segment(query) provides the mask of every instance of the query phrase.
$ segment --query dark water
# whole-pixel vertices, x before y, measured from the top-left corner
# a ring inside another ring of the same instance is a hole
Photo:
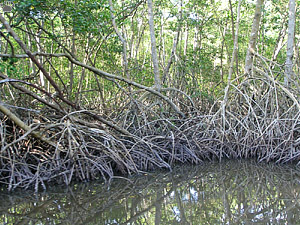
[[[280,166],[273,164],[257,164],[252,162],[227,161],[220,163],[208,163],[198,166],[178,167],[172,172],[158,172],[130,178],[130,180],[116,178],[108,185],[98,182],[76,184],[70,187],[55,187],[44,193],[35,194],[27,192],[19,192],[8,195],[2,191],[0,195],[0,224],[163,224],[287,224],[300,224],[300,167],[289,165]]]

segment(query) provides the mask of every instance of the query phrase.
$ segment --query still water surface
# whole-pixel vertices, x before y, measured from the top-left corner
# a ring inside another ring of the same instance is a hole
[[[51,188],[46,192],[35,194],[27,192],[19,192],[8,194],[3,191],[0,192],[0,224],[108,224],[215,224],[300,224],[300,168],[294,165],[257,164],[249,161],[225,161],[221,163],[205,163],[199,166],[180,166],[172,172],[161,171],[140,176],[131,177],[130,180],[115,178],[109,185],[99,182],[75,184],[69,187],[59,187]]]

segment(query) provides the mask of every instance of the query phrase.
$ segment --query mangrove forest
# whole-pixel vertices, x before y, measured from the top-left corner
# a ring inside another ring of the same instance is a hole
[[[298,163],[300,158],[300,38],[299,1],[291,0],[113,0],[7,0],[0,3],[0,187],[10,191],[17,189],[43,190],[52,184],[69,184],[76,181],[83,182],[100,179],[106,182],[113,178],[141,174],[158,169],[171,170],[182,164],[197,164],[228,159],[251,159],[258,162],[287,163]]]

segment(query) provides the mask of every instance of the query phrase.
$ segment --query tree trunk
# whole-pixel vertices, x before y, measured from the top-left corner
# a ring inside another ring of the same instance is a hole
[[[227,102],[229,89],[231,84],[231,79],[233,71],[233,67],[238,47],[238,35],[239,25],[241,6],[241,1],[243,0],[239,0],[238,7],[237,17],[235,33],[234,42],[234,46],[230,65],[228,78],[228,82],[224,92],[224,96],[223,100],[221,104],[221,110],[223,122],[223,127],[225,128],[226,119],[225,118],[225,107]]]
[[[180,4],[178,8],[179,13],[178,18],[179,16],[179,20],[177,30],[174,36],[173,42],[173,46],[171,52],[170,57],[167,64],[166,68],[164,69],[163,76],[163,84],[169,74],[169,71],[173,62],[174,57],[175,57],[177,46],[178,44],[181,31],[182,15],[182,4]]]
[[[235,41],[235,37],[234,24],[234,16],[233,11],[232,4],[231,0],[229,0],[229,2],[231,14],[232,30],[232,35],[233,41]],[[236,76],[238,76],[238,69],[239,71],[238,66],[239,64],[238,57],[235,56],[236,64]],[[238,48],[237,51],[235,52],[236,56],[238,52]]]
[[[186,56],[188,47],[188,43],[189,33],[189,26],[187,22],[186,24],[185,30],[184,43],[184,56]]]
[[[283,18],[281,25],[281,29],[279,33],[276,41],[276,45],[273,52],[272,56],[271,61],[275,61],[276,60],[279,53],[283,47],[286,43],[285,41],[284,43],[285,36],[286,38],[286,34],[287,26],[285,25],[286,23],[286,16],[284,16],[284,20]],[[275,65],[273,64],[271,68],[273,69]]]
[[[127,79],[130,79],[130,76],[128,72],[128,68],[127,53],[127,42],[125,36],[125,34],[122,35],[117,26],[115,20],[114,11],[113,7],[112,0],[109,0],[110,9],[112,22],[114,29],[122,43],[123,49],[123,62],[124,74]]]
[[[42,45],[41,40],[42,30],[40,27],[39,30],[37,34],[37,40],[36,38],[37,48],[38,52],[43,52],[42,48],[41,47]],[[45,81],[44,76],[41,70],[40,70],[39,74],[40,78],[40,85],[43,87],[45,87]],[[43,64],[43,57],[41,56],[39,56],[39,62],[42,66]],[[44,26],[44,21],[42,21],[42,29]]]
[[[251,53],[250,49],[255,49],[256,45],[256,40],[257,40],[260,22],[261,17],[262,13],[262,7],[264,3],[264,0],[257,0],[256,5],[255,13],[252,26],[252,30],[250,36],[249,44],[245,62],[245,73],[249,75],[251,74],[253,62],[253,53]]]
[[[287,50],[287,56],[285,66],[285,73],[284,84],[287,86],[289,86],[289,81],[291,80],[293,73],[293,60],[294,46],[295,26],[295,0],[290,0],[289,3],[289,14],[288,31]]]
[[[155,87],[159,92],[161,88],[161,81],[159,71],[159,67],[157,54],[156,45],[155,31],[154,27],[153,10],[152,0],[147,0],[148,4],[149,25],[150,30],[151,44],[152,58],[153,64],[153,68],[155,84]]]

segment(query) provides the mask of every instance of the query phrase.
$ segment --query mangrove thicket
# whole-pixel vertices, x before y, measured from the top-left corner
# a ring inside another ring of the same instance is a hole
[[[298,0],[212,0],[208,1],[190,0],[44,0],[14,0],[1,3],[0,25],[0,184],[9,190],[17,188],[46,188],[49,183],[69,183],[73,181],[86,181],[101,178],[109,181],[114,176],[139,173],[159,168],[171,169],[177,163],[200,163],[204,160],[220,160],[224,158],[254,158],[260,161],[271,161],[279,163],[298,162],[300,155],[300,84],[299,80],[300,62],[299,56],[300,36]]]

